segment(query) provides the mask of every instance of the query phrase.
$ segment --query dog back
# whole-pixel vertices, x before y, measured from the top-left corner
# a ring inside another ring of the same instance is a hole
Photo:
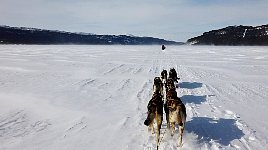
[[[166,88],[167,91],[173,90],[176,90],[175,83],[174,85],[174,80],[172,78],[169,78],[167,79]]]
[[[162,95],[159,93],[154,93],[151,100],[149,102],[147,106],[148,111],[148,115],[146,120],[145,120],[144,124],[148,126],[148,125],[152,123],[155,117],[156,113],[160,116],[162,117],[163,115],[163,106]]]

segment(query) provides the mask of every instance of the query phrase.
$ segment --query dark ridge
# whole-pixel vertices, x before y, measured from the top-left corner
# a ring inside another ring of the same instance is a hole
[[[198,45],[225,45],[240,46],[238,45],[252,46],[256,45],[257,46],[267,46],[268,44],[268,23],[267,25],[255,26],[257,27],[249,26],[241,26],[243,25],[237,26],[228,26],[228,27],[217,30],[213,30],[208,32],[205,32],[201,35],[187,40],[187,44]]]
[[[0,26],[0,44],[78,44],[101,45],[114,45],[118,44],[123,45],[148,45],[157,44],[176,45],[180,45],[184,43],[180,42],[170,41],[162,39],[150,37],[142,37],[123,35],[100,35],[85,33],[76,33],[68,32],[53,30],[45,30],[33,28],[20,27]]]

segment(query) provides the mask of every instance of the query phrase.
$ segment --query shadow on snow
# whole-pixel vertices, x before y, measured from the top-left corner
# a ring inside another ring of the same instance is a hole
[[[193,117],[192,120],[186,122],[186,130],[195,134],[198,135],[198,140],[201,142],[207,142],[209,143],[212,139],[216,142],[226,146],[230,144],[230,142],[236,139],[239,139],[245,135],[235,124],[235,120],[233,119],[225,119],[221,118],[217,120],[211,118],[203,117]]]
[[[189,95],[185,95],[181,97],[181,99],[185,105],[187,103],[202,104],[201,103],[206,101],[206,96],[201,96]]]
[[[180,88],[193,89],[202,87],[202,83],[194,82],[182,82],[176,85],[176,86]]]

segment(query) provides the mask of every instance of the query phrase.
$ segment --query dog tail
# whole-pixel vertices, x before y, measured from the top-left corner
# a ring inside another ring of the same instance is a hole
[[[154,116],[155,115],[154,112],[150,112],[147,117],[145,121],[144,120],[144,125],[148,126],[153,122]]]

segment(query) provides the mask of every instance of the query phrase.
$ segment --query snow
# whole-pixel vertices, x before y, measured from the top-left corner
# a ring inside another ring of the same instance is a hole
[[[247,30],[246,28],[243,34],[243,38],[245,38]]]
[[[47,45],[43,46],[31,45],[0,45],[0,150],[70,150],[77,149],[82,150],[111,149],[150,150],[156,148],[155,135],[148,133],[147,128],[143,123],[146,117],[147,104],[152,94],[153,78],[160,75],[161,70],[173,67],[177,70],[180,80],[177,90],[178,95],[186,105],[187,111],[187,118],[186,129],[184,133],[182,150],[209,149],[252,149],[264,150],[268,149],[268,119],[267,115],[268,97],[268,54],[267,47],[238,47],[196,46],[167,46],[166,50],[162,51],[160,46],[107,46]],[[166,124],[164,120],[161,131],[160,150],[172,150],[177,149],[178,129],[174,137],[170,137],[170,132],[166,130]]]

